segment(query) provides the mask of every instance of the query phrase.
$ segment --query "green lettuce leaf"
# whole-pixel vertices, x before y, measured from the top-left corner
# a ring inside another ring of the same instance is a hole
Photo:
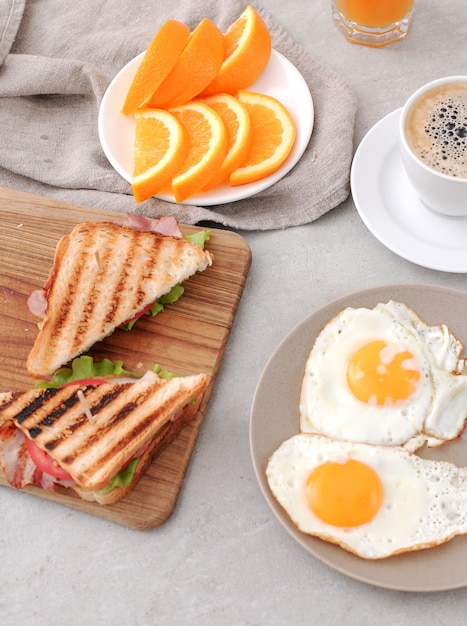
[[[95,361],[90,355],[83,355],[72,360],[71,367],[64,367],[58,370],[50,381],[40,381],[34,386],[37,388],[57,388],[68,383],[85,379],[112,376],[118,376],[133,377],[137,379],[141,378],[146,372],[140,373],[124,369],[122,360],[113,361],[109,359],[105,358],[101,361]],[[162,379],[167,379],[176,377],[178,375],[163,368],[158,364],[154,364],[151,369]]]
[[[161,305],[171,304],[175,302],[183,295],[184,291],[184,287],[178,283],[166,294],[160,297],[157,302]],[[152,313],[152,308],[150,311],[153,316],[156,313]]]
[[[133,479],[134,473],[139,460],[137,456],[124,468],[118,472],[107,486],[99,492],[105,494],[112,490],[116,487],[128,487],[131,483]]]
[[[152,369],[160,378],[164,379],[168,379],[177,377],[178,375],[162,368],[161,366],[156,364],[157,365],[154,365]]]
[[[175,302],[181,297],[184,292],[184,288],[179,284],[173,287],[168,293],[160,297],[154,304],[146,313],[154,317],[154,316],[164,310],[164,305],[171,304]],[[120,326],[120,329],[128,331],[132,329],[136,323],[140,318],[137,318],[124,325]]]
[[[64,367],[59,369],[50,381],[41,381],[36,384],[36,388],[57,388],[69,382],[90,378],[115,375],[118,376],[132,376],[136,378],[141,378],[142,374],[123,369],[123,361],[119,360],[114,362],[109,359],[104,359],[99,362],[95,362],[91,356],[83,355],[72,360],[71,367]]]
[[[210,230],[202,230],[195,233],[189,234],[184,234],[184,238],[196,245],[202,249],[204,249],[205,242],[209,241],[210,237]]]

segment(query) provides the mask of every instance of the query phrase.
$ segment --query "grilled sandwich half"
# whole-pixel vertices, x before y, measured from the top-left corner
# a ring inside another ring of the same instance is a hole
[[[212,262],[210,254],[183,238],[138,229],[109,222],[93,222],[88,221],[77,225],[70,234],[62,238],[57,245],[53,265],[43,291],[46,302],[45,316],[39,333],[27,360],[27,369],[32,378],[49,379],[58,368],[89,349],[92,345],[113,333],[115,329],[137,316],[177,285],[197,272],[206,269]]]
[[[207,375],[199,374],[190,376],[162,379],[156,376],[134,382],[105,382],[95,386],[83,383],[48,389],[36,389],[23,392],[0,393],[0,431],[7,425],[16,427],[42,451],[48,454],[72,479],[65,485],[75,490],[81,498],[107,504],[115,502],[133,488],[151,461],[156,452],[160,452],[195,414],[207,385]],[[106,488],[117,473],[136,457],[138,461],[131,485],[108,492]],[[3,466],[7,462],[14,462],[7,442],[0,457],[0,465],[7,477],[14,474],[14,468]],[[25,450],[20,450],[17,461],[25,454]]]

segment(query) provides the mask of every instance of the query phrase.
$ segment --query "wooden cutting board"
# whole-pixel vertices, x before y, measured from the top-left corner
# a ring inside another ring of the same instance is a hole
[[[251,252],[245,240],[236,233],[210,228],[211,238],[206,247],[214,256],[213,266],[184,282],[185,293],[178,303],[168,306],[156,317],[145,316],[131,332],[117,330],[113,335],[97,345],[89,352],[98,360],[105,357],[123,360],[125,369],[143,371],[157,364],[182,376],[203,371],[210,377],[210,384],[195,418],[156,459],[134,490],[119,502],[108,506],[83,501],[68,490],[49,492],[34,486],[25,487],[25,491],[40,497],[69,506],[129,527],[142,530],[156,527],[165,521],[175,506],[223,355],[251,262]],[[26,302],[31,290],[42,287],[48,275],[57,242],[77,223],[87,220],[122,219],[117,213],[67,203],[0,187],[0,391],[30,389],[35,382],[26,372],[25,363],[38,331],[36,318],[29,313]],[[200,229],[193,226],[181,226],[182,232],[193,232]],[[0,485],[8,484],[0,471]]]

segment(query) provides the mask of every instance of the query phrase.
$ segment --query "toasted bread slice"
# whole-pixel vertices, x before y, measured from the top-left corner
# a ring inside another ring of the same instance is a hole
[[[151,449],[152,440],[194,400],[200,399],[207,386],[207,378],[205,373],[191,376],[152,380],[142,380],[132,383],[103,383],[95,387],[83,385],[71,385],[56,389],[44,389],[0,394],[0,421],[11,421],[70,474],[77,486],[89,491],[101,490],[108,485],[117,472],[125,466],[143,446]]]
[[[87,350],[97,342],[112,334],[114,330],[139,314],[163,295],[198,271],[203,271],[212,262],[210,254],[183,238],[168,236],[155,232],[136,229],[111,222],[88,222],[77,225],[70,234],[62,238],[57,245],[53,264],[45,289],[47,305],[42,327],[27,360],[27,371],[33,378],[48,379],[63,365]]]
[[[154,459],[160,455],[176,438],[185,426],[189,424],[195,417],[198,411],[202,397],[201,396],[184,407],[182,412],[178,414],[176,418],[168,422],[160,429],[147,448],[140,456],[130,484],[124,487],[116,486],[112,489],[108,491],[104,490],[91,490],[82,488],[76,485],[70,488],[82,499],[88,501],[96,502],[101,505],[109,505],[115,503],[131,492],[148,469]]]

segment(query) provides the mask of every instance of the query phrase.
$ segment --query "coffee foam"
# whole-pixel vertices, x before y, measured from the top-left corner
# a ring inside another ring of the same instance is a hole
[[[439,86],[421,96],[412,106],[407,116],[405,128],[408,142],[414,153],[429,167],[441,173],[454,177],[467,178],[467,83],[453,83]]]

